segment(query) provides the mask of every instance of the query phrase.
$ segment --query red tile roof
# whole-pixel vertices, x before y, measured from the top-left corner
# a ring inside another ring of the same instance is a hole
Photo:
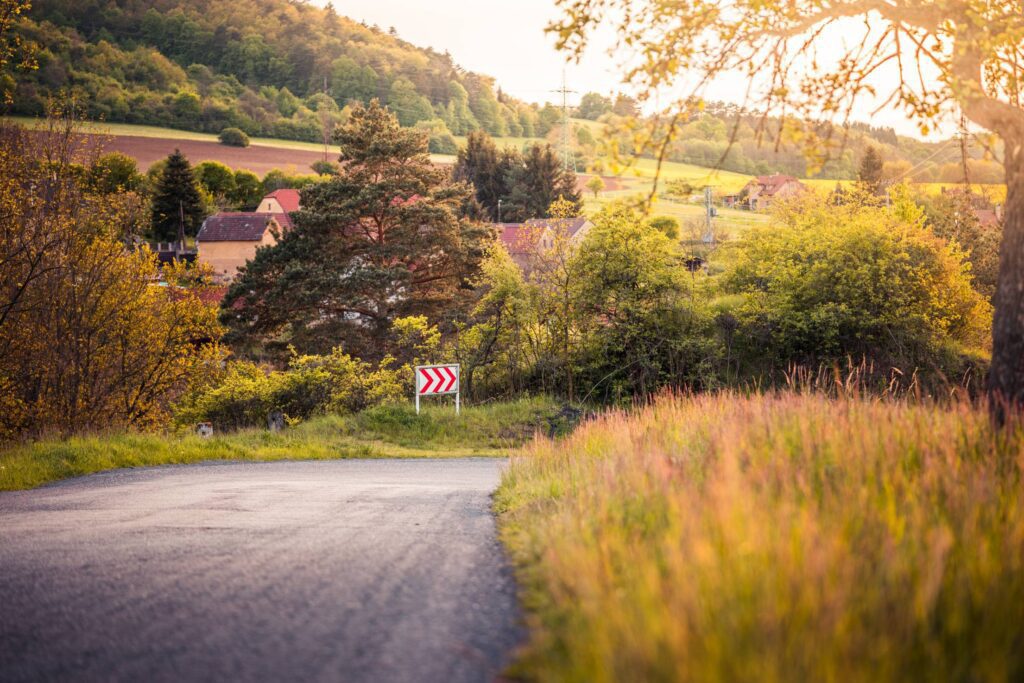
[[[280,214],[237,212],[222,212],[206,218],[196,238],[198,242],[229,241],[258,241],[262,239],[265,232],[272,222],[278,222]]]
[[[228,286],[214,286],[202,289],[198,291],[198,298],[203,302],[209,304],[219,305],[225,296],[228,290]]]
[[[275,213],[272,214],[274,218],[278,223],[282,229],[289,230],[293,227],[293,222],[290,214],[286,213]]]
[[[271,198],[276,199],[285,212],[289,213],[300,210],[300,194],[299,190],[287,188],[283,188],[274,191],[265,196],[264,199]]]
[[[536,237],[532,235],[530,231],[523,230],[524,225],[520,223],[497,223],[493,225],[498,229],[498,238],[502,243],[510,254],[515,255],[529,252]]]
[[[799,183],[799,180],[792,176],[776,173],[776,174],[765,176],[759,176],[753,181],[762,187],[762,193],[769,196],[773,195],[783,187],[791,182]]]

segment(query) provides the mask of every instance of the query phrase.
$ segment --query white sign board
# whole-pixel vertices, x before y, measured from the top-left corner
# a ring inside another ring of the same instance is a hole
[[[415,397],[417,414],[419,413],[420,397],[455,394],[456,413],[459,414],[460,404],[460,366],[456,364],[448,364],[444,365],[437,365],[415,366]]]

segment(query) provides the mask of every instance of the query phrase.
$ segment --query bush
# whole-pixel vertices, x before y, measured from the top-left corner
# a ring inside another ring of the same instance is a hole
[[[454,155],[458,153],[458,145],[456,140],[452,134],[448,132],[443,132],[437,135],[433,135],[429,138],[428,145],[428,152],[436,154]]]
[[[267,371],[252,362],[240,361],[231,364],[221,380],[187,397],[176,409],[176,423],[186,425],[207,421],[212,422],[218,430],[230,430],[265,425],[269,412],[280,411],[292,420],[306,419],[314,415],[330,413],[347,414],[397,399],[403,394],[399,371],[385,366],[375,370],[368,364],[336,349],[329,354],[322,356],[293,356],[286,371]]]
[[[724,276],[724,292],[742,295],[742,302],[731,313],[740,322],[735,343],[752,366],[784,368],[793,363],[808,365],[834,362],[848,357],[865,358],[909,372],[919,368],[945,369],[958,353],[985,349],[992,309],[971,286],[970,274],[962,253],[925,228],[921,213],[905,196],[899,194],[892,208],[851,204],[831,207],[813,196],[780,208],[773,226],[749,231],[736,247],[731,268]]]
[[[311,163],[311,169],[317,174],[321,176],[335,176],[339,174],[339,167],[338,163],[324,160],[319,160]]]
[[[248,147],[250,143],[248,135],[239,128],[230,127],[222,130],[218,137],[221,144],[239,147]]]

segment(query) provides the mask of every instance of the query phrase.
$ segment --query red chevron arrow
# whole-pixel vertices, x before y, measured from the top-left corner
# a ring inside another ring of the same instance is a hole
[[[431,385],[434,380],[429,368],[422,368],[421,371],[425,379],[425,381],[420,391],[421,395],[422,394],[430,393],[431,389]]]
[[[451,390],[457,380],[457,376],[452,371],[449,367],[442,368],[443,372],[447,374],[449,378],[449,381],[443,389],[443,391],[447,392]]]

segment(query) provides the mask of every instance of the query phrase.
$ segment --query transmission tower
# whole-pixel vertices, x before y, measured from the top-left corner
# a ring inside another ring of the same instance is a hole
[[[572,170],[576,172],[575,158],[570,149],[569,122],[567,98],[569,94],[576,94],[576,91],[567,88],[565,70],[563,69],[562,87],[558,90],[551,91],[562,95],[562,148],[563,168],[568,171],[571,165]]]
[[[708,245],[714,245],[715,239],[713,220],[717,215],[717,210],[713,203],[713,186],[705,186],[704,191],[705,223],[705,232],[701,240]]]

